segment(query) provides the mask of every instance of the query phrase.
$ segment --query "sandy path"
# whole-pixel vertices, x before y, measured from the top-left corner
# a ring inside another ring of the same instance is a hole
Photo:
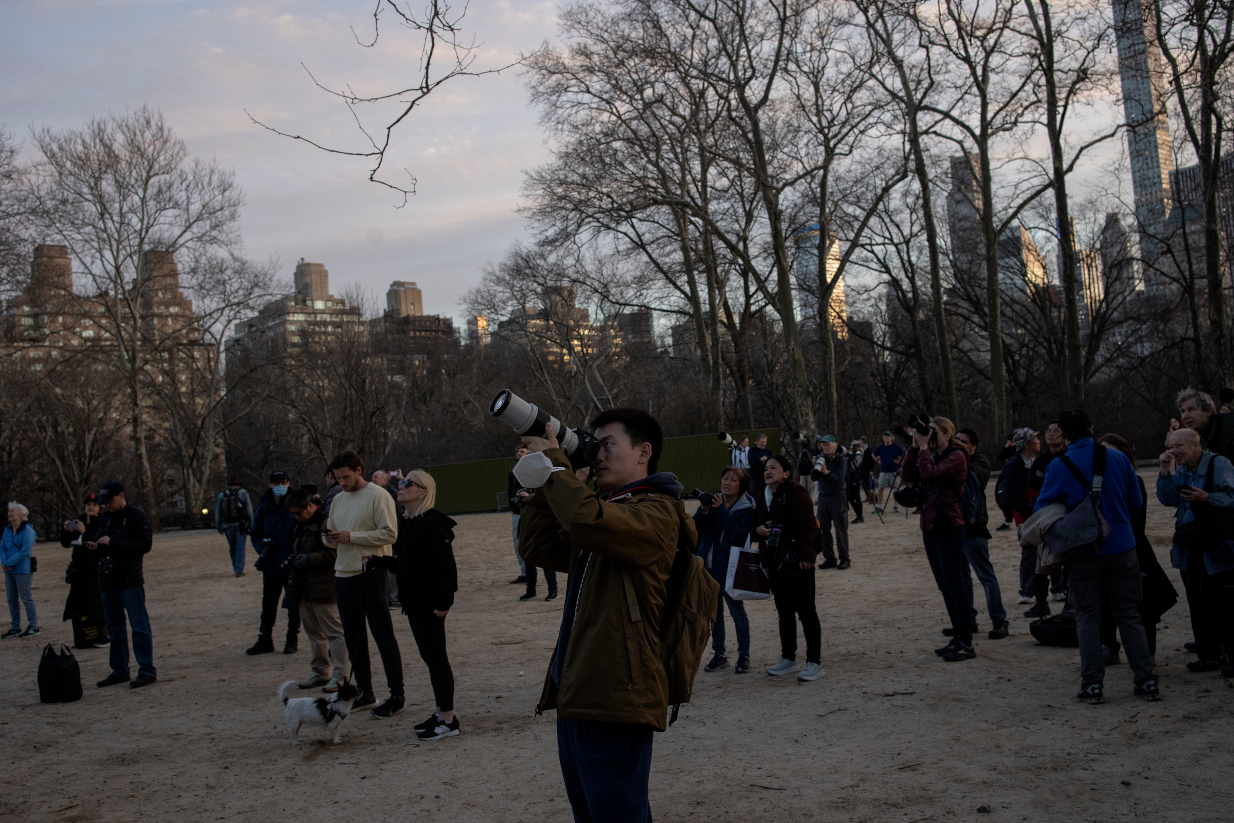
[[[667,733],[656,737],[651,789],[656,819],[746,821],[778,817],[845,821],[1218,820],[1229,812],[1233,696],[1217,674],[1188,675],[1182,643],[1191,637],[1183,602],[1163,622],[1158,659],[1164,700],[1150,705],[1133,698],[1125,664],[1107,674],[1107,703],[1099,708],[1076,703],[1078,652],[1036,646],[1014,601],[1018,550],[1008,533],[997,534],[991,548],[1012,618],[1012,637],[989,642],[984,612],[975,661],[944,665],[930,651],[942,643],[943,607],[927,567],[915,520],[873,518],[852,528],[854,566],[850,571],[818,573],[826,679],[810,684],[770,679],[760,671],[778,656],[774,611],[769,602],[750,603],[755,673],[700,673],[691,704]],[[147,590],[160,683],[144,690],[93,687],[107,673],[106,650],[78,651],[86,687],[83,701],[66,705],[38,704],[35,675],[42,642],[9,639],[0,644],[0,681],[7,698],[0,725],[5,764],[0,819],[18,821],[376,820],[569,821],[557,763],[553,716],[532,716],[560,614],[560,601],[517,603],[508,514],[460,517],[456,544],[462,590],[447,625],[463,736],[419,744],[411,729],[433,706],[428,678],[402,615],[395,620],[407,679],[408,711],[389,722],[360,713],[343,724],[343,744],[335,747],[312,729],[299,749],[288,745],[275,690],[280,682],[307,674],[307,652],[246,657],[259,613],[260,578],[231,576],[224,539],[210,532],[159,535],[147,562]],[[34,592],[45,624],[41,641],[72,642],[69,626],[60,622],[68,551],[41,544]],[[1164,563],[1172,520],[1168,509],[1150,504],[1149,533]]]

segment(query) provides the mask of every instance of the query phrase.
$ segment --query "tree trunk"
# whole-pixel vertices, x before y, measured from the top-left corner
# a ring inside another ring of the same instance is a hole
[[[988,143],[982,143],[979,147],[982,199],[980,217],[985,245],[985,256],[987,279],[987,324],[989,340],[990,376],[993,412],[992,417],[992,427],[995,433],[1004,432],[1007,425],[1008,413],[1001,333],[1001,291],[998,260],[998,238],[994,220],[991,172],[988,148]]]
[[[129,388],[130,404],[131,431],[137,468],[139,492],[142,506],[150,522],[152,531],[161,531],[161,521],[158,501],[156,496],[146,443],[146,422],[142,411],[143,396],[136,380],[130,380]]]

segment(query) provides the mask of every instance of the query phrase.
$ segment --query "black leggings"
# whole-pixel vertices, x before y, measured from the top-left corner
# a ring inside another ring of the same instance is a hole
[[[777,610],[782,651],[781,656],[790,660],[795,660],[797,648],[797,622],[799,618],[806,644],[806,661],[812,663],[821,663],[821,626],[815,602],[815,569],[811,568],[792,573],[777,570],[772,572],[770,580],[775,606]]]
[[[275,623],[278,609],[285,594],[286,579],[281,577],[263,574],[262,608],[259,627],[260,636],[267,639],[271,638]],[[288,608],[287,623],[286,645],[292,645],[296,643],[300,625],[299,608]]]
[[[848,502],[850,503],[857,518],[863,518],[862,488],[858,485],[854,485],[849,487],[847,491]]]
[[[406,614],[421,657],[428,667],[431,684],[438,709],[443,712],[453,711],[454,679],[447,655],[445,628],[445,618],[436,616],[430,608],[417,607]]]

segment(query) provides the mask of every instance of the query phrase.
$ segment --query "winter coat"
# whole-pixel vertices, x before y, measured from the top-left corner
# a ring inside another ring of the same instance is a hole
[[[681,485],[671,473],[654,474],[602,499],[575,477],[563,450],[551,448],[543,453],[563,471],[553,472],[543,486],[522,504],[519,551],[526,564],[570,574],[557,646],[547,674],[537,713],[556,708],[559,718],[648,725],[661,732],[666,729],[669,690],[667,674],[660,656],[660,628],[667,597],[666,585],[679,544],[694,552],[697,532],[680,499]]]
[[[152,549],[152,531],[147,515],[139,507],[127,505],[118,511],[112,512],[104,509],[99,519],[98,538],[109,537],[109,545],[99,545],[95,551],[99,558],[98,571],[98,583],[100,591],[116,591],[144,585],[143,566],[143,556]]]
[[[430,509],[415,518],[400,517],[397,538],[393,548],[394,556],[371,556],[368,567],[393,571],[397,577],[399,598],[404,613],[409,614],[418,611],[450,611],[457,588],[457,569],[452,547],[456,522],[436,509]]]
[[[1205,448],[1234,462],[1234,413],[1214,413],[1203,431],[1199,432]]]
[[[730,509],[722,505],[710,507],[705,512],[701,507],[695,511],[693,518],[698,538],[697,555],[703,558],[704,563],[715,580],[724,584],[730,560],[731,547],[743,547],[751,534],[751,525],[755,507],[754,499],[747,493],[742,493]]]
[[[1100,511],[1110,527],[1110,533],[1101,545],[1098,556],[1109,556],[1133,550],[1137,544],[1131,523],[1131,513],[1145,504],[1134,468],[1125,453],[1111,447],[1103,447],[1107,450],[1103,484],[1099,502]],[[1090,493],[1076,479],[1061,459],[1055,459],[1048,467],[1041,492],[1036,501],[1037,509],[1051,502],[1062,502],[1071,510]],[[1087,481],[1091,483],[1095,446],[1093,438],[1083,438],[1068,445],[1067,455]]]
[[[904,458],[902,472],[905,481],[912,483],[921,483],[924,496],[921,508],[920,525],[922,532],[928,532],[965,524],[959,502],[967,481],[968,465],[967,456],[963,449],[950,444],[936,454],[913,445],[909,447]]]
[[[754,530],[768,522],[780,524],[782,530],[778,552],[792,547],[799,561],[814,563],[818,549],[819,526],[809,494],[801,485],[790,479],[785,479],[773,493],[769,494],[766,488],[761,499],[756,499],[756,507],[752,522]],[[772,569],[776,567],[771,550],[764,545],[762,537],[755,534],[760,544],[761,559],[765,568]]]
[[[1200,489],[1204,488],[1210,461],[1215,461],[1212,486],[1209,490],[1209,505],[1225,508],[1234,508],[1234,467],[1228,459],[1205,450],[1196,468],[1192,470],[1180,464],[1172,475],[1164,476],[1158,475],[1156,483],[1156,497],[1164,505],[1176,507],[1176,527],[1196,521],[1193,504],[1187,502],[1178,491],[1184,485],[1190,485]],[[1226,541],[1211,551],[1203,552],[1205,569],[1210,575],[1234,569],[1234,541]],[[1174,542],[1171,548],[1171,563],[1173,567],[1186,572],[1190,553]]]
[[[1045,472],[1052,461],[1067,453],[1065,445],[1058,453],[1053,452],[1046,446],[1034,459],[1028,470],[1026,485],[1035,491],[1039,493],[1043,485]]]
[[[519,514],[522,500],[517,493],[523,489],[522,485],[517,479],[513,471],[508,472],[507,491],[510,510],[513,514]]]
[[[8,573],[19,574],[31,574],[31,568],[30,558],[35,539],[35,530],[28,522],[23,520],[16,529],[6,523],[0,536],[0,562]]]
[[[1142,578],[1142,596],[1140,610],[1142,617],[1147,624],[1154,625],[1160,621],[1162,615],[1173,607],[1178,601],[1178,594],[1156,556],[1146,534],[1147,494],[1143,479],[1137,475],[1137,479],[1145,504],[1133,512],[1132,519],[1133,532],[1136,539],[1136,552]]]
[[[1004,469],[1003,489],[1012,509],[1024,519],[1030,517],[1034,510],[1035,491],[1030,484],[1030,469],[1021,456],[1017,453],[1008,462]]]
[[[98,552],[87,549],[84,544],[96,541],[100,516],[91,517],[83,513],[77,517],[85,527],[84,533],[61,529],[60,544],[72,550],[67,576],[70,587],[63,618],[67,620],[78,614],[90,613],[102,609],[98,585]]]
[[[838,450],[830,457],[825,457],[820,453],[817,459],[823,461],[829,473],[825,474],[818,468],[813,468],[809,476],[819,485],[817,493],[820,500],[829,500],[844,497],[846,493],[848,472],[848,459]]]
[[[294,533],[297,523],[286,506],[286,496],[277,499],[269,488],[261,498],[254,516],[249,535],[254,549],[259,556],[266,555],[266,560],[263,564],[262,571],[265,576],[286,579],[288,572],[286,564],[290,557]]]
[[[325,544],[321,537],[321,533],[327,519],[326,513],[319,507],[309,521],[302,523],[297,520],[292,538],[291,558],[307,554],[308,566],[294,570],[298,580],[298,591],[300,602],[315,604],[336,604],[334,584],[335,572],[336,548]]]
[[[970,458],[969,469],[975,475],[980,488],[977,513],[973,523],[966,525],[966,537],[990,539],[991,535],[988,529],[989,519],[986,496],[986,488],[992,472],[988,458],[984,455],[977,453]]]

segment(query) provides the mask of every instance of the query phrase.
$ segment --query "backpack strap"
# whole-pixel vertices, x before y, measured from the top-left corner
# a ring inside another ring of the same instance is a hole
[[[1209,466],[1206,472],[1203,490],[1207,492],[1211,492],[1214,476],[1215,463],[1216,453],[1212,453],[1210,456]]]

